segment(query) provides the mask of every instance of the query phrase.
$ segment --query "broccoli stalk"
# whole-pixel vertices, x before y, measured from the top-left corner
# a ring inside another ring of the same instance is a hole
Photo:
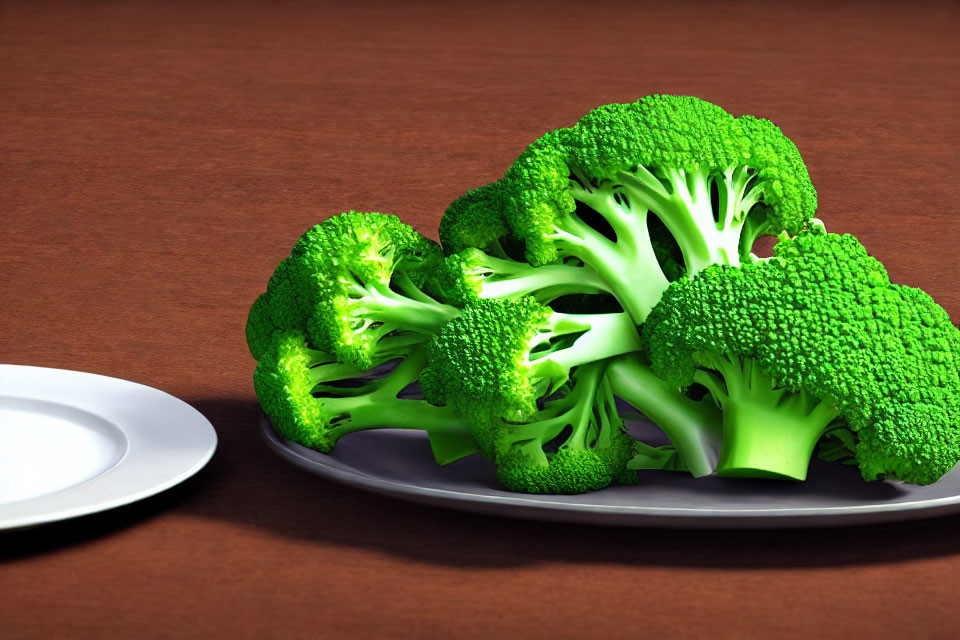
[[[721,420],[718,410],[707,401],[695,401],[685,395],[678,387],[672,386],[655,375],[648,365],[641,357],[634,355],[625,355],[612,360],[607,368],[607,376],[613,393],[623,399],[657,425],[668,439],[683,461],[683,467],[695,477],[710,475],[715,471],[721,448]],[[661,459],[659,463],[646,462],[644,468],[663,468],[667,460]]]
[[[756,360],[731,355],[709,357],[708,369],[698,369],[692,380],[706,387],[723,412],[723,448],[717,468],[718,475],[729,477],[764,477],[799,480],[805,479],[810,458],[817,443],[838,416],[840,411],[830,402],[817,399],[802,388],[795,393],[776,385],[776,381],[764,373]]]
[[[522,423],[501,423],[496,430],[497,438],[495,443],[498,479],[508,489],[530,493],[555,493],[574,494],[597,490],[616,482],[629,483],[635,478],[625,467],[634,454],[634,441],[625,431],[617,411],[609,383],[603,377],[606,365],[603,361],[582,365],[571,378],[572,390],[546,402],[544,407]],[[568,429],[570,434],[564,439],[559,439]]]
[[[544,305],[564,295],[605,293],[609,291],[607,284],[597,273],[590,268],[568,264],[554,264],[535,267],[527,263],[490,255],[472,247],[450,256],[446,260],[452,292],[449,297],[460,304],[471,304],[481,299],[502,298],[514,299],[531,295]]]
[[[328,354],[309,347],[302,332],[289,330],[277,332],[269,349],[262,355],[254,375],[255,389],[263,407],[279,433],[287,439],[328,453],[343,436],[359,431],[386,428],[417,429],[459,440],[471,438],[465,423],[451,409],[433,406],[422,400],[398,398],[398,394],[416,380],[425,362],[425,353],[422,347],[415,350],[390,373],[381,379],[362,381],[357,385],[344,385],[343,381],[353,379],[363,374],[356,367],[339,363]]]
[[[712,264],[740,265],[741,240],[752,240],[742,236],[743,227],[755,204],[762,200],[765,183],[756,183],[756,173],[748,166],[729,166],[718,169],[700,168],[688,170],[672,167],[658,169],[659,177],[640,164],[628,170],[617,171],[612,178],[604,180],[595,186],[584,170],[571,166],[570,192],[573,198],[601,215],[609,223],[616,235],[616,243],[622,243],[630,249],[629,254],[644,271],[636,272],[643,280],[666,287],[665,277],[655,259],[648,226],[648,214],[656,215],[672,235],[682,254],[687,272],[692,275]],[[765,222],[761,220],[751,226],[753,239],[762,232]],[[763,217],[762,208],[757,208],[755,217]],[[718,195],[714,201],[711,197],[711,189]],[[577,251],[576,246],[570,246],[567,251]],[[746,248],[747,253],[753,242],[749,241]],[[718,209],[715,217],[714,206]]]

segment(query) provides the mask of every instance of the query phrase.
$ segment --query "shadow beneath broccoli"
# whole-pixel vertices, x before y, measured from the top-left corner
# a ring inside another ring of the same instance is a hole
[[[375,551],[416,561],[446,566],[497,568],[556,562],[608,563],[626,565],[725,568],[778,568],[857,565],[950,555],[960,551],[960,516],[866,527],[784,530],[689,530],[604,527],[520,520],[467,513],[418,505],[371,494],[330,482],[291,466],[268,449],[259,433],[260,408],[253,397],[190,400],[214,425],[221,440],[216,456],[198,475],[168,492],[126,507],[83,518],[0,535],[0,560],[9,560],[82,544],[119,534],[161,516],[176,513],[251,526],[281,537]],[[862,483],[865,492],[896,491],[894,486]],[[737,479],[716,479],[715,491],[726,491],[726,484],[745,482]],[[667,474],[657,482],[704,482]],[[811,473],[810,482],[816,483],[819,473]]]

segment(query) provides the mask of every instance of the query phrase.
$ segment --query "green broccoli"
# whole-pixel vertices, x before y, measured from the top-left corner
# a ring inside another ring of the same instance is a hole
[[[591,268],[564,264],[553,264],[536,267],[527,263],[489,255],[477,249],[469,248],[446,258],[446,278],[449,283],[448,297],[457,304],[470,305],[482,299],[534,297],[541,303],[548,303],[560,297],[575,294],[588,294],[609,293],[606,283]]]
[[[663,457],[664,449],[639,451],[631,468],[671,468],[688,471],[695,477],[710,475],[715,472],[722,444],[722,425],[720,412],[708,398],[694,400],[686,395],[679,384],[673,385],[656,376],[642,354],[627,354],[611,360],[606,374],[613,393],[642,413],[660,429],[671,443],[670,449],[680,457],[679,461]]]
[[[602,377],[606,358],[639,349],[639,335],[628,314],[560,314],[529,298],[481,300],[443,327],[428,345],[428,363],[420,378],[425,397],[435,404],[452,406],[467,422],[482,455],[498,463],[498,477],[507,488],[539,493],[575,493],[597,489],[623,477],[626,463],[633,456],[632,439],[623,431],[608,384]],[[572,431],[553,452],[547,448],[568,428]]]
[[[437,404],[453,406],[459,414],[480,424],[491,424],[494,420],[521,421],[537,411],[537,403],[550,395],[566,383],[575,367],[640,349],[640,340],[636,327],[627,313],[594,314],[565,314],[555,312],[528,297],[515,300],[505,299],[484,300],[466,309],[442,328],[428,344],[428,363],[421,376],[421,384],[426,398]]]
[[[364,370],[406,355],[417,345],[429,339],[437,329],[459,313],[457,308],[438,299],[442,284],[435,280],[445,272],[440,247],[391,215],[350,211],[333,217],[305,232],[294,246],[290,257],[283,261],[268,286],[266,304],[269,310],[265,315],[259,307],[248,318],[248,332],[259,344],[266,330],[256,325],[270,319],[275,328],[304,330],[311,342],[343,362],[353,364]]]
[[[636,442],[626,431],[617,410],[609,383],[603,378],[605,363],[601,361],[583,365],[574,372],[570,381],[556,397],[545,402],[543,407],[520,424],[498,420],[492,428],[482,429],[478,432],[495,440],[488,445],[495,450],[498,480],[508,489],[527,493],[574,494],[598,490],[614,483],[630,484],[636,481],[636,475],[627,471],[627,465],[636,455]]]
[[[398,394],[416,381],[425,360],[424,347],[415,350],[384,378],[365,380],[359,377],[364,373],[352,365],[340,363],[329,354],[310,348],[305,335],[301,331],[288,329],[275,332],[268,348],[262,354],[254,374],[254,386],[262,406],[278,433],[286,439],[327,453],[346,434],[368,429],[397,428],[424,430],[439,441],[465,443],[469,453],[473,453],[472,437],[464,422],[450,408],[434,406],[422,400],[398,398]],[[350,379],[358,384],[343,385]],[[437,461],[446,462],[440,454]]]
[[[439,227],[442,248],[392,215],[349,211],[307,230],[275,271],[247,317],[246,334],[250,352],[258,361],[253,383],[262,405],[281,436],[327,453],[344,434],[375,428],[423,429],[440,464],[478,452],[497,464],[497,476],[507,489],[532,493],[578,493],[635,480],[636,469],[686,470],[696,477],[712,474],[804,480],[816,445],[822,458],[857,465],[864,479],[893,478],[920,484],[935,482],[960,459],[960,332],[940,306],[923,291],[891,283],[885,269],[851,236],[828,235],[816,216],[817,196],[796,146],[772,123],[752,116],[733,117],[717,106],[693,97],[653,95],[634,103],[599,106],[571,127],[551,131],[530,145],[500,179],[466,193],[447,208]],[[671,444],[659,448],[636,441],[625,429],[614,399],[621,398],[659,426]],[[780,236],[772,259],[757,258],[753,246],[761,235]]]
[[[555,130],[538,139],[515,161],[502,180],[473,191],[451,206],[441,223],[441,239],[448,255],[471,246],[501,256],[504,239],[514,239],[523,246],[527,260],[534,265],[562,263],[572,259],[595,270],[638,324],[643,322],[673,277],[692,276],[710,264],[738,265],[760,235],[775,235],[784,230],[795,233],[808,224],[816,209],[816,194],[797,149],[772,123],[749,116],[733,117],[715,105],[693,97],[653,95],[631,104],[611,104],[592,110],[572,128]],[[664,237],[658,231],[651,237],[653,218],[669,232],[670,242],[676,243],[683,265],[665,265]]]
[[[718,475],[804,479],[815,444],[831,429],[844,429],[856,439],[853,453],[865,479],[892,477],[918,484],[932,483],[952,468],[960,456],[957,420],[960,407],[960,333],[940,307],[921,291],[891,284],[883,266],[869,255],[855,238],[815,230],[779,240],[772,259],[736,268],[716,266],[705,269],[692,279],[673,282],[643,327],[643,339],[654,372],[676,388],[696,384],[704,386],[723,411],[723,445],[717,469]]]

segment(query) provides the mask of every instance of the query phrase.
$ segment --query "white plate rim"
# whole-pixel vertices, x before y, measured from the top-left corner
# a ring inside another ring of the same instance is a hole
[[[513,496],[474,494],[372,476],[350,468],[344,468],[333,458],[310,456],[311,451],[280,437],[273,429],[268,416],[261,415],[261,435],[272,450],[294,465],[338,483],[387,496],[418,503],[469,511],[538,520],[607,525],[676,528],[729,529],[761,529],[849,526],[930,518],[960,512],[960,493],[947,497],[882,504],[778,508],[770,507],[737,510],[678,507],[653,507],[646,505],[611,505],[552,501],[549,497],[517,495]]]
[[[200,412],[185,402],[161,390],[127,380],[87,372],[25,365],[0,364],[0,397],[10,397],[59,405],[92,414],[109,423],[126,439],[126,449],[114,464],[88,480],[48,494],[0,505],[0,530],[15,529],[64,520],[120,507],[160,493],[186,480],[205,466],[213,456],[218,442],[214,427]]]

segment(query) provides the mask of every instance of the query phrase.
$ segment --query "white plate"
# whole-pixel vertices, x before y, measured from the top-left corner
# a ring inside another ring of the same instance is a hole
[[[212,425],[194,408],[165,392],[129,381],[82,372],[16,365],[0,365],[0,529],[18,528],[90,514],[134,502],[168,489],[193,475],[209,461],[216,447],[217,437]]]

